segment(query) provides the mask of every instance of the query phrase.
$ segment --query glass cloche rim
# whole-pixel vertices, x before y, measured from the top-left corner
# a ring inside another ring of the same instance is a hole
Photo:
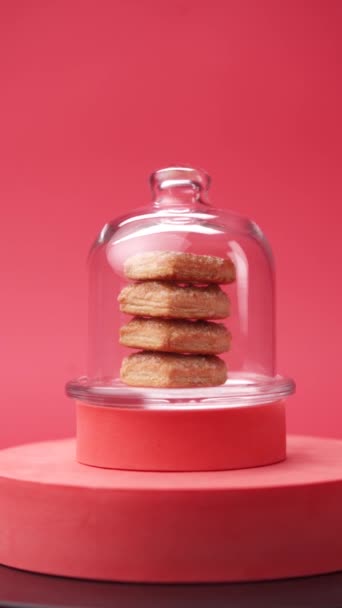
[[[211,408],[217,409],[268,404],[281,400],[295,392],[295,382],[290,378],[277,375],[273,377],[248,373],[243,374],[231,372],[229,380],[223,385],[212,387],[190,388],[171,388],[129,387],[118,380],[98,381],[91,381],[85,376],[69,381],[66,385],[66,392],[68,396],[84,403],[120,408],[143,409],[176,409],[193,410]]]

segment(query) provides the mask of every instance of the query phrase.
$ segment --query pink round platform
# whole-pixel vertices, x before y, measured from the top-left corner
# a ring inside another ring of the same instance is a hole
[[[75,440],[67,440],[33,444],[0,451],[0,563],[18,568],[44,573],[75,577],[116,581],[157,582],[211,582],[261,580],[317,574],[342,570],[342,441],[293,436],[288,438],[288,459],[278,464],[251,469],[209,472],[144,472],[101,469],[80,464],[75,461]]]
[[[77,422],[77,459],[80,463],[106,468],[148,471],[196,471],[238,469],[276,463],[286,459],[286,421],[284,400],[278,402],[239,407],[188,409],[167,408],[155,409],[109,407],[76,402]]]

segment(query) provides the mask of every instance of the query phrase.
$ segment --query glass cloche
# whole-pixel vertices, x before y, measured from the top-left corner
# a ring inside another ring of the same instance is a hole
[[[113,407],[174,408],[232,407],[275,402],[292,393],[294,388],[293,380],[277,375],[275,355],[275,325],[274,270],[271,250],[260,228],[252,221],[230,212],[216,209],[208,200],[209,177],[204,171],[184,166],[160,169],[151,175],[153,201],[149,206],[140,208],[105,225],[91,249],[88,260],[89,276],[89,334],[87,375],[67,383],[67,394],[83,403],[107,405]]]

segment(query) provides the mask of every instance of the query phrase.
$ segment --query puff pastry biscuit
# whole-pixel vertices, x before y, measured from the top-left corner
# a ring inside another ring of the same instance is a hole
[[[230,333],[222,323],[216,323],[204,321],[189,321],[183,320],[135,318],[120,328],[120,343],[131,348],[158,351],[180,353],[209,354],[219,354],[228,351],[230,347],[231,337]]]
[[[123,288],[118,297],[121,312],[139,316],[187,319],[223,319],[229,316],[230,304],[227,296],[216,284],[204,287],[194,286],[180,286],[176,284],[160,281],[147,281],[140,283],[136,283]]]
[[[223,384],[226,380],[227,376],[227,370],[225,362],[221,359],[213,355],[185,355],[164,353],[146,352],[143,351],[129,356],[123,360],[120,373],[122,381],[127,384],[132,386],[168,388],[195,387],[215,386]]]
[[[187,283],[210,283],[223,284],[230,283],[235,280],[235,267],[231,260],[218,257],[188,253],[167,251],[152,251],[135,255],[127,259],[124,265],[124,273],[129,279],[138,280],[169,280]]]

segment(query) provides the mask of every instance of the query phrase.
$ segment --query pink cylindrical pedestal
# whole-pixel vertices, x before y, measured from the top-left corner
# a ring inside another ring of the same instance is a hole
[[[285,406],[283,402],[249,406],[225,408],[179,409],[154,409],[105,407],[77,402],[77,458],[79,462],[95,466],[119,469],[153,471],[191,471],[222,470],[260,466],[278,462],[286,458],[286,437]]]
[[[324,573],[342,570],[342,441],[300,437],[288,437],[288,458],[281,463],[252,469],[208,472],[146,472],[114,470],[86,466],[75,462],[75,441],[69,440],[34,444],[0,451],[0,563],[17,568],[55,575],[114,581],[149,582],[215,582],[271,579]]]

